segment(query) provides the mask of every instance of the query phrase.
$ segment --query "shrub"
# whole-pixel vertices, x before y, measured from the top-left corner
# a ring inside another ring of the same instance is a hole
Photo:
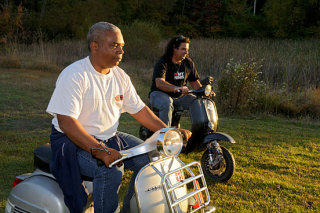
[[[259,104],[259,96],[263,95],[265,90],[265,84],[263,81],[259,81],[259,76],[261,67],[260,63],[253,60],[243,63],[241,61],[236,63],[231,60],[226,66],[226,67],[222,72],[220,80],[218,82],[217,100],[221,107],[225,113],[242,112],[249,112],[255,109]]]
[[[266,95],[264,102],[264,112],[270,113],[278,115],[279,114],[284,115],[290,117],[306,117],[306,116],[311,118],[316,119],[320,118],[320,88],[310,88],[306,90],[302,91],[298,87],[297,91],[290,92],[285,88],[281,88],[281,89],[269,91]]]
[[[306,93],[306,97],[309,99],[310,103],[307,109],[308,109],[308,114],[314,118],[320,118],[320,88],[310,88],[312,89],[308,89]]]
[[[22,18],[24,14],[22,4],[21,6],[21,2],[20,5],[16,7],[11,5],[12,4],[6,5],[4,4],[2,8],[2,12],[0,9],[0,43],[6,43],[13,40],[18,40],[19,34],[22,29],[23,29],[22,22]]]
[[[134,60],[136,59],[141,60],[139,59],[153,60],[159,56],[159,44],[161,39],[160,32],[159,28],[155,25],[150,23],[140,21],[136,21],[129,25],[120,26],[126,45],[124,51],[125,51],[124,60],[129,58]]]

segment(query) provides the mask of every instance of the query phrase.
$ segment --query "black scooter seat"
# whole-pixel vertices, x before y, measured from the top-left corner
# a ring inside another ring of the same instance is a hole
[[[36,148],[34,151],[34,168],[37,168],[41,170],[46,172],[51,173],[50,170],[49,164],[50,164],[51,157],[52,153],[50,144],[46,144]]]

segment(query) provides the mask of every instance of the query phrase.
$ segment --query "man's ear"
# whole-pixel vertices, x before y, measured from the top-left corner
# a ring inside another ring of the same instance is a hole
[[[90,44],[90,50],[93,51],[97,50],[99,47],[98,43],[94,41],[93,40]]]

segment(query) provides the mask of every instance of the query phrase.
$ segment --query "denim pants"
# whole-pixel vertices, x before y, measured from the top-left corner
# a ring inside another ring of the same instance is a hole
[[[174,110],[174,106],[180,106],[185,110],[189,110],[189,108],[191,104],[196,98],[196,96],[192,95],[183,95],[182,97],[178,98],[173,98],[171,97],[167,94],[163,92],[159,91],[153,91],[150,95],[150,103],[151,105],[159,110],[159,117],[166,125],[170,127],[171,125],[172,118],[172,114]]]
[[[133,171],[133,174],[130,181],[128,190],[123,202],[122,212],[128,212],[130,207],[130,200],[134,193],[134,187],[135,177],[142,167],[149,163],[149,159],[147,154],[140,155],[123,161],[124,166],[120,167],[114,166],[112,168],[108,168],[105,166],[97,166],[97,160],[91,156],[91,154],[81,149],[77,152],[77,156],[81,174],[93,178],[93,191],[94,207],[94,211],[98,213],[102,213],[115,212],[118,207],[118,191],[120,187],[121,180],[123,173],[123,168]],[[117,132],[115,136],[108,140],[107,142],[103,141],[107,147],[115,149],[119,151],[131,148],[143,142],[143,141],[131,135],[121,132]]]

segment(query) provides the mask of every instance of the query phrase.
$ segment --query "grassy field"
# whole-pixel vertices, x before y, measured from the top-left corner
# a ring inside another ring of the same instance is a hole
[[[320,123],[314,121],[290,120],[282,118],[261,116],[239,117],[226,117],[220,116],[220,124],[219,131],[229,133],[238,143],[233,145],[225,144],[233,153],[237,164],[236,172],[230,181],[224,184],[220,183],[214,184],[208,180],[212,205],[216,206],[218,212],[320,212]],[[0,213],[4,210],[6,199],[11,189],[11,185],[16,175],[33,171],[33,149],[49,140],[51,117],[45,111],[59,73],[24,69],[6,69],[0,68],[0,199]],[[136,135],[138,134],[138,124],[129,116],[125,114],[121,117],[120,130]],[[146,101],[146,92],[150,84],[145,82],[134,72],[132,76],[134,84],[137,85],[138,92]],[[180,156],[186,162],[199,161],[202,153],[194,153]],[[187,128],[190,124],[187,118],[183,118],[183,126]],[[124,183],[128,181],[128,176],[124,176]],[[122,67],[130,67],[124,63]]]

